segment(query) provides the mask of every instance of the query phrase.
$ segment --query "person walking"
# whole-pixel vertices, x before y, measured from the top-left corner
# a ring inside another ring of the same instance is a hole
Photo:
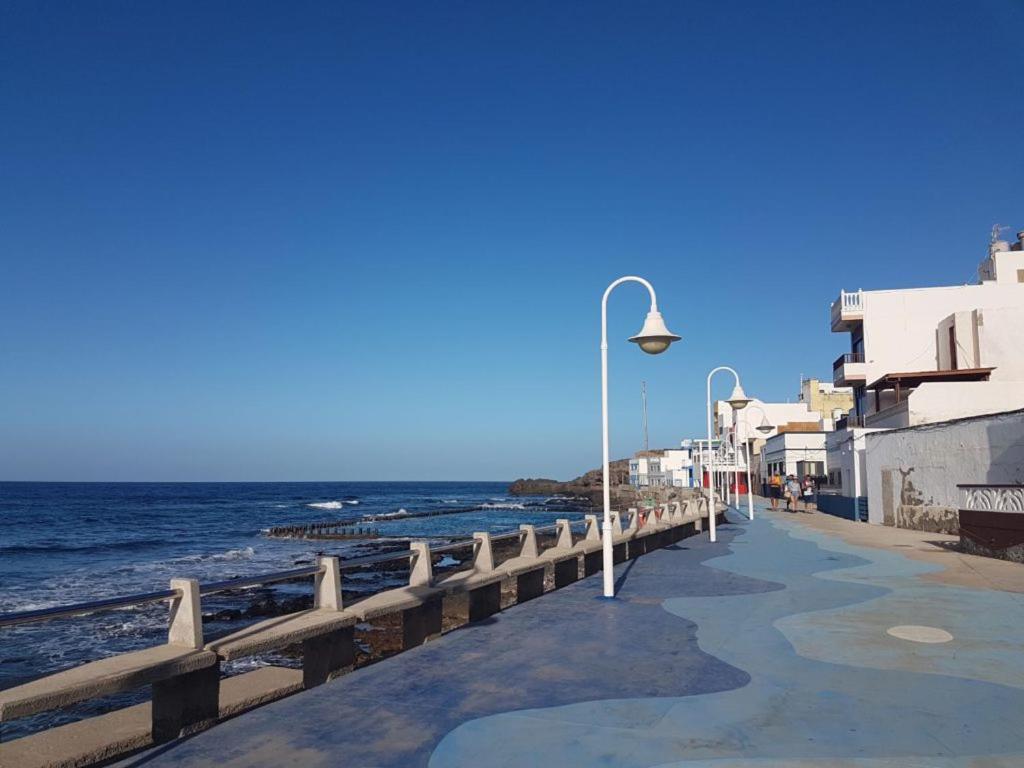
[[[769,482],[769,495],[771,508],[774,510],[778,509],[779,500],[782,495],[782,477],[776,472],[771,475]]]
[[[804,504],[804,512],[809,512],[809,505],[812,499],[815,495],[815,485],[814,481],[810,475],[806,474],[801,484],[802,490],[802,496]]]
[[[797,504],[801,494],[801,485],[793,473],[787,476],[785,484],[785,496],[787,503],[787,509],[791,512],[795,514],[798,510]]]

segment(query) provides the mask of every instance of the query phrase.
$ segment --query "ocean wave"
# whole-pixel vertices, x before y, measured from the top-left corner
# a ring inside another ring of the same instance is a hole
[[[346,505],[358,505],[361,501],[352,499],[348,499],[343,501],[336,500],[332,501],[322,502],[307,503],[306,506],[311,508],[336,510],[341,509]]]
[[[526,510],[526,505],[522,503],[485,503],[480,505],[479,509],[499,509],[522,510]]]
[[[441,499],[442,503],[451,504],[459,503],[459,499]]]
[[[167,561],[170,563],[187,563],[228,561],[247,560],[255,556],[255,550],[250,546],[246,547],[237,549],[232,549],[219,553],[209,553],[184,556]]]

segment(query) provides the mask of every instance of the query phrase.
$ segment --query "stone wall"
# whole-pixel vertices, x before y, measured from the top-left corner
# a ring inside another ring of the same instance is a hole
[[[1004,484],[1024,482],[1024,409],[912,427],[866,434],[866,476],[868,497],[869,522],[928,531],[954,534],[958,532],[959,484]]]

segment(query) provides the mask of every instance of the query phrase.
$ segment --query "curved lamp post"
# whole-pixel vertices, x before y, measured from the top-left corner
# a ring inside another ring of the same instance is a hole
[[[734,376],[735,384],[733,391],[727,401],[734,411],[739,411],[752,401],[744,392],[740,383],[740,379],[735,370],[727,366],[719,366],[710,371],[707,378],[707,428],[709,447],[712,440],[712,420],[711,381],[714,374],[721,371],[729,371]],[[709,537],[711,542],[716,542],[716,506],[714,496],[714,474],[709,472]]]
[[[603,452],[603,593],[606,598],[614,597],[612,527],[610,513],[610,491],[608,411],[607,336],[607,304],[610,293],[618,286],[626,282],[638,282],[648,290],[651,302],[643,327],[637,335],[628,338],[648,354],[660,354],[681,337],[669,332],[658,309],[656,296],[653,286],[645,279],[634,276],[624,276],[612,282],[604,292],[601,308],[602,424]]]
[[[744,438],[744,454],[746,462],[748,514],[748,520],[754,520],[751,480],[751,452],[746,438]],[[759,405],[753,404],[749,408],[758,410],[762,415],[762,422],[756,429],[763,434],[771,432],[774,427],[769,424],[766,413]]]

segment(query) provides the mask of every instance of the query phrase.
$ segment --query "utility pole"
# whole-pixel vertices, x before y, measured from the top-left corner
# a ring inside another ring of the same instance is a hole
[[[647,403],[646,382],[642,380],[642,419],[643,441],[643,451],[649,451],[648,432]]]

